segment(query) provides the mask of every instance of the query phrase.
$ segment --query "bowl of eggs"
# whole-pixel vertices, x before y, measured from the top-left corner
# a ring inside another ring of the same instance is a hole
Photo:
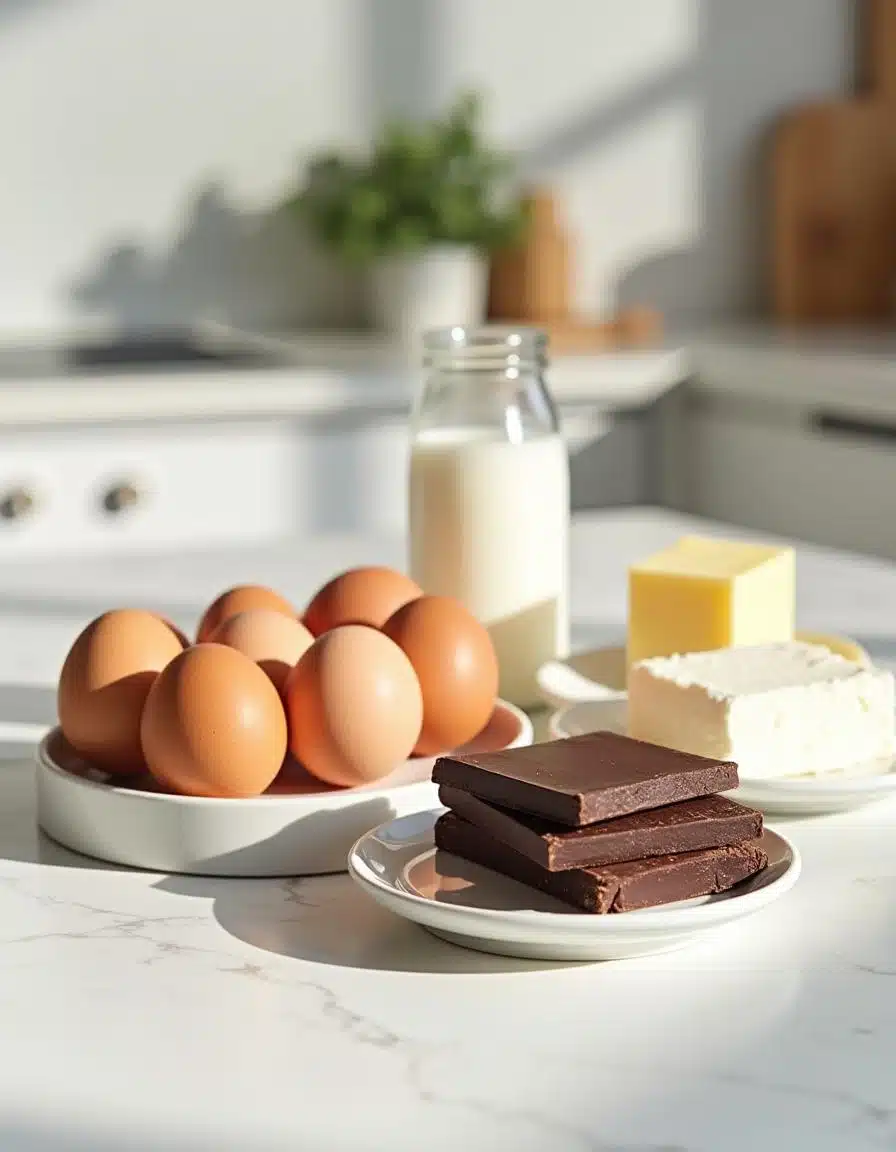
[[[205,609],[193,643],[166,618],[144,609],[112,609],[91,622],[76,638],[62,666],[57,695],[59,724],[40,743],[37,768],[37,819],[47,835],[77,852],[116,863],[156,871],[228,876],[298,876],[345,870],[348,852],[358,837],[375,825],[438,803],[431,775],[435,756],[454,750],[489,751],[531,744],[534,730],[526,714],[497,698],[498,665],[488,632],[458,601],[426,594],[405,575],[385,567],[365,567],[343,572],[318,590],[301,614],[280,593],[260,585],[242,585],[223,592]]]

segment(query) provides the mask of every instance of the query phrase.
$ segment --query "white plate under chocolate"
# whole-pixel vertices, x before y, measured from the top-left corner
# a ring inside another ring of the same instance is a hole
[[[350,876],[374,899],[402,917],[418,923],[449,942],[480,951],[532,959],[577,961],[622,959],[678,949],[735,920],[753,914],[786,893],[798,879],[801,864],[797,849],[781,835],[766,829],[761,842],[770,859],[767,868],[722,894],[641,910],[602,916],[575,911],[553,898],[488,869],[434,848],[433,825],[444,808],[398,818],[364,835],[353,848],[348,860]]]
[[[890,758],[856,765],[848,770],[820,774],[771,779],[740,776],[740,786],[729,793],[732,798],[772,815],[787,816],[820,815],[849,810],[896,795],[896,759]],[[553,714],[550,721],[550,733],[553,738],[563,738],[601,730],[609,730],[625,734],[627,730],[627,699],[624,693],[618,693],[614,698],[574,704]]]
[[[164,791],[147,776],[114,780],[81,759],[56,728],[41,741],[37,766],[37,810],[40,827],[54,840],[85,855],[146,870],[224,876],[299,876],[344,871],[349,850],[361,834],[387,820],[437,804],[437,791],[431,780],[433,758],[411,758],[387,777],[364,787],[348,789],[329,788],[294,765],[287,767],[262,797],[242,800],[187,797]],[[534,730],[526,714],[500,700],[487,727],[464,751],[492,751],[531,744]]]

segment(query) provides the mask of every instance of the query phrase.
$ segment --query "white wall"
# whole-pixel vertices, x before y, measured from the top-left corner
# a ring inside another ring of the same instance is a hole
[[[354,303],[345,283],[266,209],[288,184],[301,160],[322,144],[357,142],[389,110],[435,110],[461,83],[491,87],[490,123],[498,138],[521,151],[526,171],[552,180],[563,194],[578,243],[576,296],[582,309],[603,309],[620,298],[653,301],[681,315],[750,309],[759,303],[762,277],[760,167],[763,140],[774,113],[796,101],[843,90],[851,83],[854,51],[850,0],[394,0],[0,0],[0,329],[54,325],[109,312],[149,323],[206,315],[272,323],[306,323],[348,316]]]

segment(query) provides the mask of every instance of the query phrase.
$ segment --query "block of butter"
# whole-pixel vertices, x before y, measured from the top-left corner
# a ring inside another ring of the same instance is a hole
[[[728,649],[646,660],[632,667],[629,677],[628,722],[630,735],[650,742],[717,759],[735,760],[742,779],[818,774],[892,756],[896,739],[896,714],[894,710],[894,678],[890,671],[856,664],[821,646],[795,642]]]
[[[656,554],[629,569],[628,665],[646,658],[721,648],[736,645],[753,645],[793,639],[795,600],[795,556],[791,548],[687,536],[670,548]]]

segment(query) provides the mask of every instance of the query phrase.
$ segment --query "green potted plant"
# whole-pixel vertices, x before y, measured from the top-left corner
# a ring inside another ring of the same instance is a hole
[[[521,234],[524,210],[509,190],[513,164],[506,156],[486,146],[481,137],[479,99],[474,95],[463,95],[441,119],[422,124],[392,123],[377,136],[368,156],[352,157],[335,153],[322,156],[311,164],[304,185],[290,204],[303,215],[321,242],[342,260],[367,271],[371,320],[375,327],[410,338],[429,327],[481,323],[485,312],[488,253],[512,245]]]

